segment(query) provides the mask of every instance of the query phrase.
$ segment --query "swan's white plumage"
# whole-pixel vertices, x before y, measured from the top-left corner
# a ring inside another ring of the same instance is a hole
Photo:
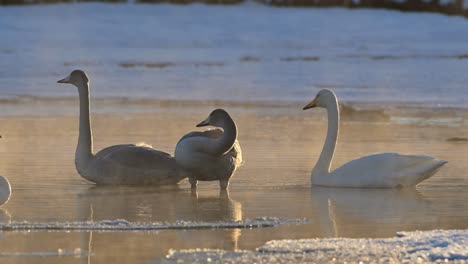
[[[330,168],[334,153],[339,130],[339,114],[338,101],[335,94],[331,90],[323,89],[317,95],[315,99],[304,108],[304,110],[315,107],[322,107],[327,109],[328,117],[328,126],[327,135],[323,149],[319,159],[311,174],[311,180],[313,185],[333,187],[370,188],[389,188],[415,186],[422,181],[431,177],[447,162],[425,155],[407,155],[395,153],[379,153],[353,160],[330,172]]]
[[[10,198],[11,194],[11,186],[7,178],[2,176],[0,176],[0,206],[1,206],[7,203]]]
[[[389,188],[413,186],[430,177],[436,173],[447,161],[438,160],[426,155],[404,155],[396,153],[378,153],[350,161],[327,175],[319,174],[312,174],[312,184],[321,186],[344,187],[367,188]]]

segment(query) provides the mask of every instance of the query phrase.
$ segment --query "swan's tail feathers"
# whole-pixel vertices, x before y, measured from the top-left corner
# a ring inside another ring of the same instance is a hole
[[[428,179],[436,174],[441,168],[444,165],[449,162],[445,161],[446,160],[433,159],[424,166],[423,165],[420,169],[420,173],[417,173],[418,177],[416,177],[412,180],[415,181],[410,185],[416,185],[427,179]]]

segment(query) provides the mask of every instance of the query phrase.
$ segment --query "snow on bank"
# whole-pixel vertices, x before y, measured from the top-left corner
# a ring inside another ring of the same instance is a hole
[[[16,222],[5,224],[0,224],[0,231],[19,231],[23,230],[34,231],[112,231],[149,231],[154,230],[195,229],[214,229],[237,228],[255,228],[272,227],[280,225],[303,224],[308,223],[308,221],[304,219],[282,219],[275,217],[260,217],[262,218],[248,219],[240,221],[216,222],[205,222],[179,221],[172,223],[150,222],[152,223],[129,222],[126,220],[121,219],[111,220],[106,220],[95,222],[90,221],[82,222],[62,222],[40,223]]]
[[[393,238],[381,239],[349,239],[345,238],[323,239],[283,240],[270,241],[255,251],[228,251],[203,249],[176,251],[171,251],[162,263],[249,263],[303,263],[307,262],[320,263],[334,262],[339,263],[348,262],[357,263],[361,261],[365,263],[416,263],[439,262],[457,262],[462,263],[468,261],[468,230],[435,230],[431,231],[400,232]]]

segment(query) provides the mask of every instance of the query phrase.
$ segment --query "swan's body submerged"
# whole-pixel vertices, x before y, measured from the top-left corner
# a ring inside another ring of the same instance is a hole
[[[224,110],[218,109],[213,111],[209,118],[196,126],[203,126],[210,125],[223,127],[223,130],[216,129],[199,132],[200,131],[191,132],[182,137],[176,145],[175,156],[177,163],[187,171],[192,188],[196,187],[198,181],[220,181],[220,186],[222,190],[227,188],[231,177],[242,163],[242,155],[240,146],[237,140],[237,128],[234,122]]]
[[[339,114],[338,101],[335,94],[328,89],[324,89],[319,92],[314,100],[304,108],[304,110],[315,107],[322,107],[327,109],[328,117],[328,128],[326,140],[321,154],[319,159],[311,174],[311,180],[313,185],[336,187],[375,188],[389,188],[414,186],[422,181],[431,177],[447,162],[424,155],[406,155],[395,153],[380,153],[360,158],[347,163],[330,173],[330,168],[334,153],[339,130]]]
[[[175,184],[184,178],[182,171],[177,164],[175,160],[170,154],[157,150],[145,145],[139,145],[129,144],[112,146],[104,149],[95,154],[93,152],[92,141],[92,137],[89,114],[89,82],[85,73],[76,69],[66,78],[57,82],[62,83],[69,83],[74,85],[78,88],[80,99],[80,112],[79,135],[78,143],[75,156],[75,161],[76,169],[82,177],[97,184],[118,185],[156,185]]]
[[[2,176],[0,176],[0,206],[1,206],[7,203],[10,198],[11,194],[11,186],[7,178]]]

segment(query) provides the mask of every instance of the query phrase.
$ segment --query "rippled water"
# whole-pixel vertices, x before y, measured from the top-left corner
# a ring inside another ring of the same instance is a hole
[[[0,8],[0,33],[3,37],[0,43],[0,98],[13,97],[20,95],[63,97],[76,95],[74,90],[55,86],[55,82],[77,68],[87,71],[91,78],[94,97],[110,97],[203,100],[262,100],[279,101],[300,100],[322,87],[335,88],[340,91],[340,99],[371,102],[384,101],[417,102],[426,104],[467,106],[468,60],[468,24],[466,18],[425,13],[408,13],[383,10],[351,10],[336,8],[321,9],[301,8],[272,8],[252,3],[232,6],[200,5],[169,5],[80,3],[70,4]]]
[[[119,219],[135,222],[216,221],[233,221],[267,216],[290,219],[305,218],[311,222],[303,225],[288,225],[269,228],[248,229],[177,230],[138,232],[74,232],[16,231],[0,232],[0,263],[151,263],[166,255],[170,249],[206,248],[237,249],[254,249],[273,239],[328,237],[390,237],[398,231],[468,228],[468,207],[466,203],[468,182],[466,156],[468,143],[461,141],[447,141],[448,138],[467,136],[466,109],[428,109],[395,107],[367,112],[368,119],[374,118],[375,122],[364,122],[350,110],[344,111],[341,134],[334,166],[338,166],[351,159],[378,151],[397,151],[432,155],[450,161],[439,173],[414,189],[382,190],[341,189],[310,187],[309,174],[320,152],[325,135],[325,111],[300,111],[301,105],[273,106],[232,105],[227,107],[240,128],[239,139],[243,149],[246,162],[232,180],[228,194],[220,194],[218,184],[214,182],[201,182],[197,194],[191,193],[188,183],[184,180],[177,188],[131,187],[97,187],[80,178],[73,167],[74,151],[77,138],[77,103],[45,102],[49,110],[58,114],[44,114],[40,103],[8,106],[13,113],[27,112],[31,115],[1,116],[0,163],[1,173],[9,178],[14,189],[10,202],[0,210],[0,221],[56,222]],[[97,101],[94,106],[93,125],[96,150],[113,144],[145,141],[157,148],[171,153],[176,142],[186,132],[192,130],[218,103],[208,103],[181,107],[177,104],[152,102],[150,109],[145,106]],[[420,122],[430,120],[445,120],[443,124],[436,122]],[[421,120],[411,123],[399,121],[411,119]]]

